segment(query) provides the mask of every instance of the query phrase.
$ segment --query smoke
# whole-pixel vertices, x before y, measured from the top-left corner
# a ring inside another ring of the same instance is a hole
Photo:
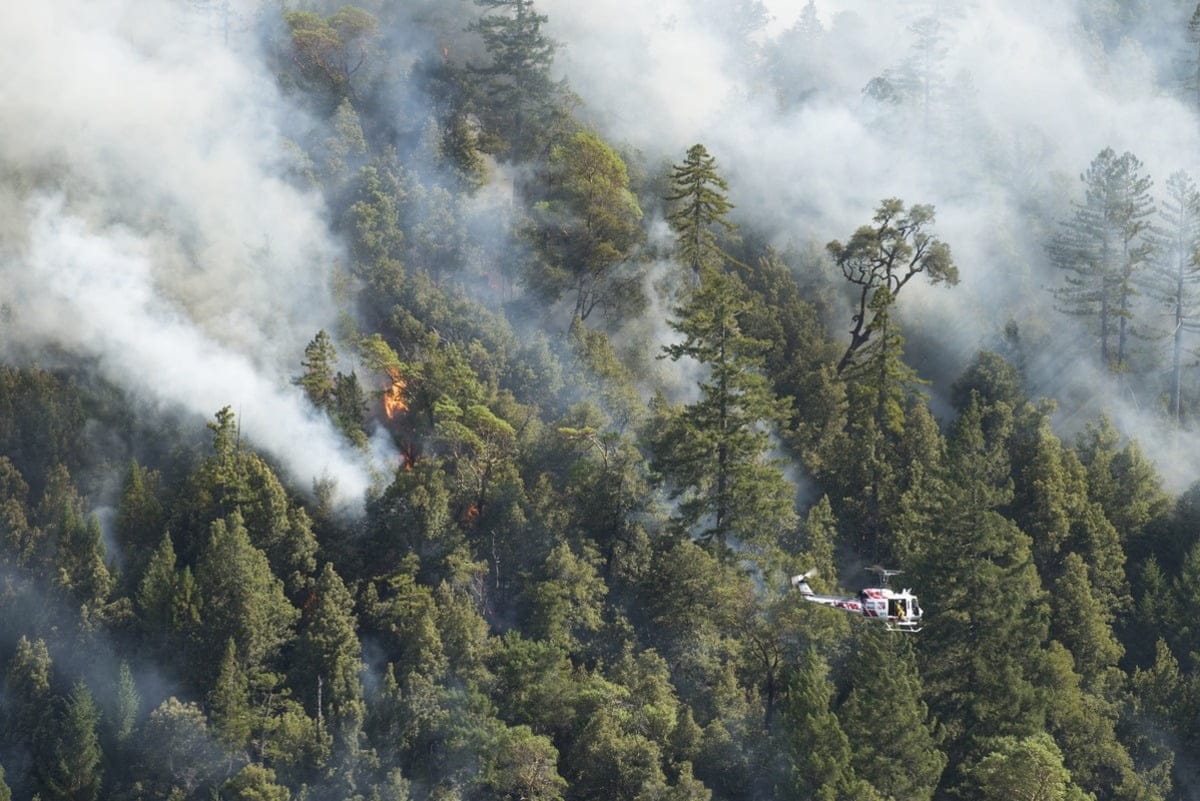
[[[767,2],[774,19],[748,31],[706,3],[672,0],[647,6],[630,0],[599,0],[582,6],[562,0],[542,0],[550,34],[563,43],[557,63],[606,135],[642,150],[649,163],[680,160],[688,145],[701,141],[716,157],[743,225],[765,233],[780,250],[847,238],[886,196],[937,206],[936,233],[952,246],[962,279],[955,289],[910,283],[899,305],[913,360],[933,380],[936,407],[947,407],[940,396],[980,348],[998,348],[1007,321],[1019,321],[1027,345],[1032,392],[1060,398],[1065,434],[1104,412],[1141,441],[1174,490],[1186,486],[1200,473],[1200,440],[1166,428],[1153,391],[1095,367],[1097,347],[1080,320],[1056,312],[1050,288],[1061,284],[1043,248],[1083,192],[1078,177],[1102,148],[1134,152],[1159,187],[1175,169],[1197,173],[1200,125],[1178,82],[1186,18],[1164,1],[1131,23],[1086,4],[988,0],[952,3],[815,0],[822,31],[807,36],[792,28],[806,2]],[[896,104],[863,91],[872,78],[882,77],[899,86],[915,69],[928,75],[929,104],[911,96]],[[918,44],[914,23],[931,13],[939,21],[933,43]]]
[[[4,310],[0,357],[36,362],[48,353],[63,353],[92,364],[130,397],[157,408],[186,410],[207,419],[226,404],[239,414],[242,436],[277,459],[301,487],[320,477],[333,478],[343,502],[361,502],[371,480],[366,457],[343,446],[330,424],[312,410],[289,378],[297,373],[305,344],[321,328],[334,330],[338,312],[327,283],[339,253],[323,221],[321,200],[283,180],[290,163],[283,132],[305,126],[304,117],[280,98],[271,73],[245,35],[226,45],[191,17],[189,5],[145,0],[51,0],[9,8],[0,35],[0,268],[0,302]]]

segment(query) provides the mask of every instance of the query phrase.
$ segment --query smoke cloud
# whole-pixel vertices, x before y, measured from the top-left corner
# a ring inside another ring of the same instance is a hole
[[[1152,2],[1137,27],[1115,19],[1110,27],[1128,36],[1105,42],[1105,22],[1095,4],[986,0],[975,2],[814,2],[822,31],[806,38],[793,28],[806,2],[765,2],[773,18],[760,26],[738,27],[736,16],[752,3],[728,5],[678,0],[646,5],[629,0],[599,0],[582,6],[562,0],[542,0],[550,34],[563,43],[557,65],[584,99],[602,131],[643,151],[651,163],[678,162],[690,144],[701,141],[716,156],[741,220],[770,234],[776,247],[806,247],[848,237],[886,196],[937,206],[936,233],[953,247],[962,282],[954,289],[909,285],[899,309],[920,371],[934,379],[935,401],[980,348],[998,348],[1006,321],[1019,321],[1028,350],[1031,391],[1061,399],[1060,430],[1068,435],[1103,412],[1113,416],[1119,428],[1143,441],[1174,490],[1184,487],[1200,474],[1200,440],[1166,427],[1157,399],[1094,366],[1098,347],[1079,321],[1055,310],[1050,288],[1060,283],[1044,248],[1083,191],[1078,177],[1102,148],[1135,152],[1159,186],[1178,168],[1197,174],[1200,126],[1178,79],[1186,21],[1172,5]],[[928,113],[914,100],[892,105],[863,90],[874,77],[896,79],[923,56],[931,89]],[[919,48],[913,23],[931,14],[939,21],[934,46]],[[1164,351],[1162,339],[1142,346]]]
[[[157,407],[182,408],[208,419],[226,404],[240,414],[243,437],[275,458],[301,487],[320,477],[334,478],[342,501],[361,501],[371,479],[366,457],[343,446],[329,423],[313,411],[289,378],[297,373],[306,342],[322,327],[333,331],[338,312],[327,283],[340,254],[322,219],[321,200],[283,180],[289,162],[284,133],[306,121],[279,96],[271,72],[245,36],[226,45],[204,25],[196,25],[189,5],[143,0],[49,0],[10,8],[0,32],[0,303],[4,308],[0,355],[11,360],[36,360],[50,350],[95,364],[102,375],[137,400]]]

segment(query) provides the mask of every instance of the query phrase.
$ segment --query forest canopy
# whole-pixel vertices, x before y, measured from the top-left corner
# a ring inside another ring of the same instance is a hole
[[[0,798],[326,801],[955,801],[1177,801],[1197,793],[1200,629],[1191,621],[1200,581],[1200,373],[1196,362],[1200,211],[1193,153],[1200,152],[1200,7],[1155,0],[1087,4],[870,3],[671,0],[657,12],[616,0],[585,8],[560,0],[284,0],[48,0],[15,9],[0,44],[0,356]],[[855,597],[876,565],[899,570],[926,610],[919,632],[808,603],[788,578],[806,573],[815,592]]]

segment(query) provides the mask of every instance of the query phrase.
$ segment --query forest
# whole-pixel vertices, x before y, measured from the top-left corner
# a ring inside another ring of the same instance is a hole
[[[1200,790],[1200,263],[1200,6],[1180,0],[1105,0],[1047,5],[1031,0],[594,0],[44,0],[5,10],[0,28],[0,801],[335,801],[1187,801]],[[855,594],[878,564],[920,596],[926,618],[913,634],[805,601],[788,578],[806,572],[817,592]]]

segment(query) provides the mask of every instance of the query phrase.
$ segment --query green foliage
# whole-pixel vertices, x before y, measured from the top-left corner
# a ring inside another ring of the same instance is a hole
[[[684,339],[663,349],[674,362],[686,356],[708,369],[709,377],[700,384],[701,400],[678,409],[659,404],[651,424],[650,444],[654,457],[653,468],[667,479],[671,497],[680,501],[676,518],[681,529],[710,541],[724,554],[730,538],[762,547],[771,545],[779,534],[795,526],[794,491],[782,474],[779,461],[769,458],[770,438],[767,427],[784,419],[789,401],[776,398],[761,371],[763,344],[742,334],[738,320],[747,307],[738,282],[725,274],[709,269],[689,300],[675,310],[677,319],[670,324]]]
[[[142,697],[138,690],[128,663],[122,662],[118,672],[117,695],[114,718],[110,723],[114,730],[115,738],[119,744],[126,744],[131,738],[141,713]]]
[[[929,801],[948,759],[939,749],[933,723],[922,697],[922,688],[914,650],[908,639],[898,638],[877,625],[856,630],[855,647],[848,664],[849,693],[837,710],[837,715],[852,750],[851,762],[857,775],[886,797]]]
[[[334,506],[331,482],[295,486],[243,438],[229,406],[210,421],[211,448],[192,449],[186,423],[148,413],[67,354],[51,354],[56,372],[0,365],[0,647],[6,667],[0,718],[0,798],[438,801],[699,801],[1019,798],[1160,801],[1194,794],[1200,713],[1198,488],[1172,498],[1147,454],[1104,419],[1065,444],[1053,402],[1027,397],[1045,342],[1009,324],[1005,355],[981,351],[954,384],[925,394],[914,367],[945,355],[927,327],[901,315],[900,291],[916,275],[953,286],[959,274],[928,207],[887,199],[846,244],[811,245],[821,231],[796,228],[785,251],[752,212],[737,218],[716,159],[700,144],[662,170],[593,132],[606,126],[551,77],[556,46],[532,0],[377,2],[363,9],[318,3],[261,17],[280,88],[300,114],[280,118],[284,170],[324,215],[346,261],[325,265],[341,319],[303,349],[293,387],[369,460],[368,445],[390,438],[404,460],[382,466],[362,515]],[[1168,180],[1163,263],[1151,270],[1148,183],[1135,159],[1108,154],[1084,177],[1089,192],[1049,254],[1072,278],[1059,303],[1094,316],[1105,303],[1112,363],[1135,361],[1121,338],[1136,289],[1171,307],[1177,332],[1188,333],[1195,191],[1184,177]],[[784,103],[842,88],[821,65],[858,34],[846,15],[824,30],[813,1],[783,36],[763,36],[763,3],[703,1],[694,17],[738,40],[737,59],[768,61]],[[925,629],[910,637],[803,600],[786,577],[815,568],[814,585],[830,593],[875,561],[899,568],[926,606]],[[940,72],[947,22],[919,18],[911,58],[868,87],[869,98],[900,101],[881,130],[953,102]],[[1027,264],[1025,243],[999,217],[971,252]],[[679,271],[645,273],[664,253],[642,217],[660,199]],[[1174,358],[1172,417],[1187,420],[1185,358]],[[667,349],[646,298],[674,305]],[[1054,198],[1041,189],[1023,214],[1048,217]],[[848,299],[850,345],[830,339]],[[1138,373],[1130,391],[1139,400],[1162,386]],[[572,311],[569,330],[544,324]]]
[[[0,364],[0,451],[30,485],[32,493],[40,495],[48,473],[56,464],[73,465],[83,451],[83,434],[85,415],[79,392],[72,380],[41,369],[20,370]]]
[[[266,555],[252,545],[241,515],[236,512],[225,520],[217,520],[212,524],[209,542],[197,563],[196,582],[202,602],[200,639],[194,667],[196,674],[210,680],[219,674],[218,654],[223,654],[227,643],[232,639],[248,671],[262,670],[280,648],[292,638],[292,627],[300,614],[288,601],[283,590],[283,583],[272,574]]]
[[[209,714],[220,739],[231,752],[238,752],[246,747],[254,727],[253,714],[249,702],[249,679],[238,657],[236,644],[231,638],[226,646],[220,668],[208,700]]]
[[[972,768],[970,775],[977,788],[978,797],[987,801],[996,800],[1026,799],[1034,801],[1086,801],[1088,795],[1072,783],[1070,772],[1063,767],[1061,753],[1050,737],[1043,733],[1023,738],[1009,737],[1000,738],[994,742],[992,750]]]
[[[289,11],[284,16],[290,37],[291,59],[299,78],[315,91],[334,97],[354,97],[361,83],[361,75],[374,53],[378,37],[378,21],[373,15],[359,8],[344,6],[328,18],[309,11]]]
[[[850,743],[830,707],[834,690],[827,677],[828,668],[817,654],[810,651],[795,669],[789,678],[784,709],[782,716],[791,768],[789,785],[780,789],[782,796],[789,798],[823,801],[850,801],[858,787],[851,761]]]
[[[634,251],[644,237],[640,224],[642,212],[630,188],[625,163],[618,154],[594,133],[581,131],[551,148],[547,169],[545,195],[534,207],[534,220],[529,235],[541,256],[528,280],[533,289],[552,302],[569,292],[573,296],[574,316],[584,321],[597,308],[626,317],[639,311],[645,303],[642,297],[643,275],[633,262]]]
[[[1144,269],[1156,246],[1153,230],[1154,200],[1149,194],[1153,181],[1142,172],[1142,163],[1129,151],[1118,157],[1111,148],[1104,148],[1080,177],[1085,186],[1085,200],[1076,204],[1072,219],[1063,223],[1064,230],[1049,247],[1050,255],[1056,266],[1066,271],[1063,285],[1055,290],[1060,310],[1069,314],[1092,318],[1099,335],[1101,361],[1111,370],[1119,371],[1127,368],[1130,324],[1137,287],[1137,274]]]
[[[727,218],[733,206],[725,194],[728,189],[727,182],[717,172],[715,159],[701,143],[689,148],[683,163],[672,166],[671,191],[664,199],[674,207],[668,212],[668,220],[676,236],[676,254],[680,261],[690,267],[698,278],[706,270],[719,270],[726,257],[721,248],[722,238],[732,238],[737,229]]]
[[[275,771],[257,764],[251,763],[244,767],[224,784],[222,795],[234,801],[288,801],[291,797],[287,787],[275,783]]]
[[[528,590],[528,603],[530,607],[530,633],[572,653],[580,651],[581,641],[601,629],[605,584],[596,570],[594,554],[579,557],[566,543],[560,543],[553,548]]]
[[[217,769],[217,754],[209,737],[207,719],[198,705],[170,697],[150,712],[141,734],[142,754],[149,768],[148,783],[161,798],[176,788],[188,795],[208,781]]]
[[[363,668],[352,597],[331,563],[326,563],[316,582],[296,646],[296,686],[311,700],[319,719],[324,717],[333,736],[335,749],[349,761],[355,759],[360,746],[359,739],[365,712],[360,674]]]
[[[97,730],[99,711],[86,684],[79,682],[74,685],[59,714],[49,752],[43,755],[47,761],[40,772],[42,782],[50,797],[75,801],[94,801],[99,795],[101,784],[101,762],[102,756]]]
[[[861,226],[845,245],[835,239],[827,245],[827,249],[847,281],[856,287],[850,344],[838,363],[838,372],[845,370],[856,357],[857,353],[885,323],[888,311],[905,285],[916,275],[925,273],[932,284],[945,283],[952,286],[958,283],[958,270],[952,259],[949,247],[928,230],[935,220],[933,206],[916,204],[906,210],[903,201],[892,197],[881,202],[874,217],[874,225]]]
[[[479,106],[499,140],[493,150],[518,162],[535,153],[554,122],[562,89],[551,80],[550,69],[557,44],[541,31],[548,18],[536,12],[532,0],[475,0],[475,4],[488,11],[470,26],[479,34],[490,59],[490,64],[471,67],[483,80],[479,90],[484,99]]]
[[[135,459],[130,464],[118,507],[116,525],[116,538],[122,552],[125,583],[130,586],[140,575],[148,557],[160,540],[165,520],[164,510],[159,498],[159,477],[157,473],[142,467]]]
[[[328,334],[321,329],[305,348],[304,359],[301,364],[305,372],[294,381],[303,388],[308,399],[319,408],[328,409],[332,403],[334,391],[334,374],[337,357],[336,348]]]

